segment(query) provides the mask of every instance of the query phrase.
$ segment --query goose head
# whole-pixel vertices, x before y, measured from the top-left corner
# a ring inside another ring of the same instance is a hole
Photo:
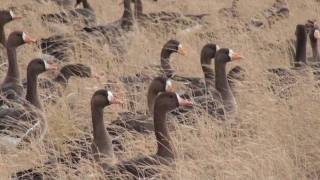
[[[202,49],[201,54],[201,64],[211,64],[212,59],[215,58],[216,53],[220,48],[219,46],[215,44],[209,43],[210,44],[206,44]]]
[[[35,59],[31,61],[30,61],[29,65],[28,63],[27,71],[30,72],[37,74],[40,74],[46,71],[53,71],[57,69],[57,66],[55,64],[51,64],[46,61],[46,60],[38,58],[39,59]]]
[[[231,49],[225,48],[223,48],[219,50],[218,51],[216,55],[215,62],[220,63],[227,63],[233,61],[239,60],[243,58],[240,54],[235,52]]]
[[[171,80],[169,78],[163,77],[156,77],[152,82],[150,85],[150,89],[151,89],[155,92],[173,92],[174,90],[173,84]]]
[[[4,10],[0,11],[0,24],[3,25],[7,23],[8,23],[13,20],[19,19],[23,18],[21,16],[17,16],[12,10],[8,11],[9,10]]]
[[[167,51],[171,54],[172,53],[177,53],[182,55],[186,55],[186,50],[185,50],[180,42],[176,40],[170,39],[172,40],[170,40],[164,45],[163,49]]]
[[[97,90],[94,94],[91,100],[91,103],[93,107],[103,108],[112,104],[122,104],[123,102],[121,100],[114,96],[112,92],[104,89],[100,89],[102,90]]]
[[[11,47],[17,47],[26,43],[34,43],[37,41],[35,40],[24,32],[16,31],[12,32],[9,36],[7,41],[7,45]]]
[[[185,99],[184,100],[181,96],[174,92],[167,92],[163,93],[160,93],[157,97],[155,101],[155,105],[157,108],[157,109],[160,108],[166,112],[171,111],[179,107],[179,106],[186,107],[190,107],[194,104],[190,101]],[[156,111],[156,109],[154,110]]]

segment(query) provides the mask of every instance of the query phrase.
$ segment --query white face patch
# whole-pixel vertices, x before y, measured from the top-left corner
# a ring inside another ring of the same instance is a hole
[[[182,44],[179,44],[178,49],[182,49],[183,48]]]
[[[12,19],[16,17],[16,16],[12,10],[10,10],[10,14],[12,18]]]
[[[49,69],[49,65],[46,60],[43,60],[45,67],[46,71],[47,70]]]
[[[107,97],[109,102],[111,103],[113,99],[113,95],[112,92],[108,91],[107,94],[108,92],[108,97]]]
[[[172,84],[171,80],[167,80],[166,83],[165,91],[170,91],[172,88]]]
[[[315,30],[314,35],[314,36],[316,39],[320,39],[320,30]]]
[[[27,40],[27,36],[25,32],[23,32],[22,37],[25,42]]]
[[[220,48],[217,44],[216,46],[216,50],[217,52]]]
[[[231,60],[234,54],[234,51],[231,49],[229,49],[229,56]]]
[[[177,99],[178,99],[178,103],[181,104],[183,100],[180,96],[180,95],[176,93]]]

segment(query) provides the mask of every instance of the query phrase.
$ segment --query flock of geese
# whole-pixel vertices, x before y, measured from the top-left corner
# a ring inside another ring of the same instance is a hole
[[[156,166],[161,165],[169,166],[174,165],[176,154],[170,136],[167,119],[167,114],[175,115],[182,113],[196,105],[206,111],[209,115],[222,120],[226,120],[237,113],[237,105],[234,93],[234,81],[240,81],[244,79],[245,70],[238,65],[227,73],[226,67],[229,62],[238,61],[244,57],[228,48],[221,48],[215,44],[209,43],[204,46],[200,54],[200,63],[204,74],[204,78],[183,77],[176,74],[170,64],[170,57],[174,52],[185,56],[186,52],[179,41],[171,39],[165,43],[160,54],[160,69],[158,77],[153,77],[148,90],[147,97],[148,113],[142,118],[124,118],[112,122],[109,127],[105,127],[104,110],[107,106],[124,103],[121,99],[116,97],[110,90],[101,89],[94,92],[91,99],[91,109],[93,133],[93,137],[87,137],[91,140],[92,145],[89,153],[102,168],[107,177],[116,179],[115,174],[125,174],[127,178],[132,179],[151,177],[158,173]],[[65,34],[58,34],[51,37],[38,40],[34,39],[24,32],[20,31],[11,32],[7,38],[4,32],[4,26],[11,21],[22,19],[11,10],[1,10],[0,15],[0,40],[7,53],[7,72],[0,86],[1,92],[0,123],[0,150],[5,152],[8,147],[24,148],[32,141],[42,141],[45,137],[47,130],[46,118],[41,101],[45,101],[45,96],[40,98],[37,88],[48,89],[47,95],[57,90],[58,95],[68,84],[68,79],[73,76],[85,78],[99,78],[99,75],[94,74],[89,66],[82,64],[68,64],[61,68],[58,75],[53,80],[38,80],[38,76],[46,71],[56,71],[60,61],[66,61],[64,49],[74,49]],[[115,55],[126,53],[121,41],[130,31],[134,31],[135,26],[147,28],[151,24],[177,24],[172,29],[190,27],[204,23],[203,18],[209,14],[187,15],[173,12],[143,13],[142,0],[135,0],[135,13],[131,9],[132,0],[123,0],[124,10],[123,15],[119,20],[106,25],[96,25],[95,14],[88,0],[76,0],[76,6],[82,3],[83,7],[54,14],[41,15],[41,20],[45,22],[70,24],[74,19],[84,19],[78,23],[84,26],[79,32],[86,38],[96,38],[105,42]],[[110,161],[114,158],[113,137],[121,135],[117,128],[121,128],[142,133],[154,132],[157,142],[157,150],[155,154],[136,158],[113,165]],[[315,69],[319,69],[320,56],[318,44],[320,37],[320,29],[315,21],[306,25],[297,25],[296,32],[296,49],[294,61],[294,69],[303,67],[307,65],[306,50],[307,35],[309,34],[312,48],[314,64],[310,65]],[[29,43],[38,43],[42,52],[55,57],[58,61],[51,61],[41,58],[31,60],[28,65],[26,79],[21,79],[17,57],[17,48]],[[34,169],[19,172],[13,177],[19,179],[42,179],[43,175]],[[187,82],[186,87],[188,91],[182,95],[177,94],[172,81],[180,81]],[[291,70],[280,68],[268,70],[279,76],[287,76]],[[179,113],[171,112],[180,107]],[[147,119],[153,116],[153,122]],[[211,67],[214,62],[214,69]]]

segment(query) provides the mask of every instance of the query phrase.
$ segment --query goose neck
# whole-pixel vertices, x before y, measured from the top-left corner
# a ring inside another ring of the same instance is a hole
[[[94,140],[93,140],[95,147],[102,155],[113,156],[112,142],[112,138],[111,137],[105,128],[104,122],[103,119],[103,107],[99,107],[92,104],[91,107],[92,118],[93,130],[93,134]]]
[[[215,82],[216,88],[219,92],[221,95],[224,107],[227,112],[235,111],[236,107],[235,108],[236,104],[235,99],[233,95],[229,84],[227,78],[226,67],[226,63],[220,63],[217,61],[215,61],[215,72],[216,70],[215,77]]]
[[[167,77],[171,77],[174,73],[174,71],[171,66],[170,63],[170,57],[172,53],[167,50],[164,48],[161,53],[161,67]]]
[[[140,0],[136,0],[135,5],[135,15],[138,19],[139,18],[143,15],[143,8],[142,1]]]
[[[294,66],[297,67],[304,66],[302,65],[306,64],[306,51],[307,39],[307,35],[303,28],[303,30],[300,31],[302,32],[297,32],[297,36],[296,49],[296,54]]]
[[[42,109],[42,106],[40,102],[37,90],[37,76],[39,75],[29,70],[27,73],[27,87],[26,100],[28,101],[36,107],[40,109]]]
[[[166,123],[166,111],[162,110],[162,108],[159,108],[156,103],[154,110],[154,122],[155,134],[157,141],[157,145],[158,149],[156,154],[161,157],[166,158],[174,158],[175,156],[174,149],[173,149],[171,144],[172,144],[168,129]]]
[[[92,11],[93,11],[93,9],[89,3],[88,0],[84,0],[82,1],[83,7],[83,8],[88,9]]]
[[[4,26],[0,24],[0,42],[5,48],[6,44],[6,39],[5,35]]]
[[[7,76],[6,74],[5,82],[19,82],[20,80],[20,75],[18,67],[17,58],[16,47],[9,46],[8,48],[7,46],[8,63],[8,67]]]
[[[133,16],[131,8],[131,4],[130,0],[124,0],[124,10],[122,18],[121,27],[126,30],[130,30],[130,29],[133,25]]]

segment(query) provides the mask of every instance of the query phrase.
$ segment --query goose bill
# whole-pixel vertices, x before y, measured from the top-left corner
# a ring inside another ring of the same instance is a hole
[[[181,98],[181,96],[177,94],[176,93],[178,100],[179,106],[186,107],[192,107],[193,105],[193,103],[189,100],[188,100]]]
[[[111,91],[108,91],[108,97],[107,97],[109,102],[111,103],[109,104],[123,104],[123,101],[116,97],[115,97]]]
[[[111,104],[123,104],[123,101],[118,98],[114,96],[113,96],[111,100]]]
[[[237,60],[243,59],[243,58],[240,53],[233,52],[231,56],[231,59],[232,61]]]
[[[35,43],[36,41],[36,40],[30,37],[30,36],[23,32],[22,37],[24,42],[27,43]]]
[[[45,69],[50,71],[54,71],[58,69],[56,64],[50,64],[46,61],[45,60],[43,61],[45,65]]]
[[[23,18],[20,16],[15,15],[13,11],[11,10],[10,9],[10,14],[12,19],[15,20]]]
[[[181,44],[178,46],[178,51],[177,52],[182,55],[184,56],[188,53],[186,51]]]

